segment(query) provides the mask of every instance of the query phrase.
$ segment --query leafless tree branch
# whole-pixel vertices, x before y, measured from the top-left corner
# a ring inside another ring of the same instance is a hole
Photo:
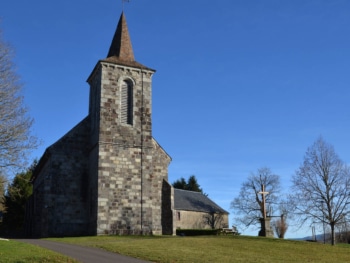
[[[332,238],[332,244],[335,245],[335,226],[341,222],[346,218],[349,219],[350,215],[350,197],[349,193],[350,189],[350,169],[343,163],[335,152],[333,146],[327,143],[320,137],[312,146],[307,149],[303,163],[292,178],[293,186],[290,199],[294,206],[295,212],[298,216],[301,224],[307,223],[326,224],[330,226]]]
[[[0,170],[4,175],[11,168],[23,168],[26,163],[28,153],[37,146],[37,139],[30,134],[33,120],[28,114],[28,110],[24,105],[23,96],[21,95],[22,87],[19,81],[19,77],[15,72],[15,68],[12,60],[13,54],[10,46],[3,41],[1,35],[1,30],[0,33]]]
[[[274,207],[279,203],[280,183],[279,176],[272,173],[270,169],[266,167],[258,169],[257,173],[252,173],[248,178],[242,185],[239,194],[234,199],[231,203],[231,208],[238,217],[235,218],[240,225],[244,225],[247,227],[251,225],[260,225],[260,220],[263,216],[263,204],[262,197],[259,193],[261,190],[261,185],[265,185],[265,190],[270,193],[266,197],[266,205],[271,209],[267,209],[268,212],[273,210]]]

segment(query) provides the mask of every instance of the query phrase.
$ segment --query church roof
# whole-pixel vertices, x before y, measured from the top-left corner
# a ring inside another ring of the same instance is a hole
[[[205,195],[199,192],[190,191],[186,190],[178,189],[174,188],[174,205],[176,210],[181,210],[201,212],[214,213],[223,213],[228,214],[228,212],[223,209]]]
[[[107,57],[115,56],[122,60],[129,61],[135,61],[132,46],[125,16],[123,12],[122,13],[118,23],[117,28],[112,41]]]
[[[132,45],[124,12],[122,12],[112,42],[108,53],[107,58],[102,60],[103,61],[134,67],[145,69],[151,69],[135,61]]]

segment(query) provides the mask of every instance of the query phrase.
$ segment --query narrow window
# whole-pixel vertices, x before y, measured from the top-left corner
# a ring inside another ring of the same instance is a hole
[[[177,212],[177,220],[180,221],[181,219],[181,217],[180,212]]]
[[[133,90],[132,85],[131,83],[127,81],[123,81],[121,89],[121,123],[126,124],[132,125],[133,123]]]

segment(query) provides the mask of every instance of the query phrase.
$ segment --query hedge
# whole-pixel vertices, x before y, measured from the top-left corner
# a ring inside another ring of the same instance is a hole
[[[191,236],[208,235],[217,235],[220,230],[216,229],[176,229],[176,235],[185,236]]]

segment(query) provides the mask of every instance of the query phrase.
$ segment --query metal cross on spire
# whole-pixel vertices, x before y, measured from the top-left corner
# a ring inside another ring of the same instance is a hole
[[[262,183],[261,188],[262,186],[262,191],[261,191],[258,193],[262,195],[263,207],[263,218],[266,219],[266,206],[265,202],[266,204],[265,196],[270,193],[265,191],[265,187]]]
[[[122,9],[124,12],[124,3],[126,2],[130,2],[130,0],[122,0]]]

